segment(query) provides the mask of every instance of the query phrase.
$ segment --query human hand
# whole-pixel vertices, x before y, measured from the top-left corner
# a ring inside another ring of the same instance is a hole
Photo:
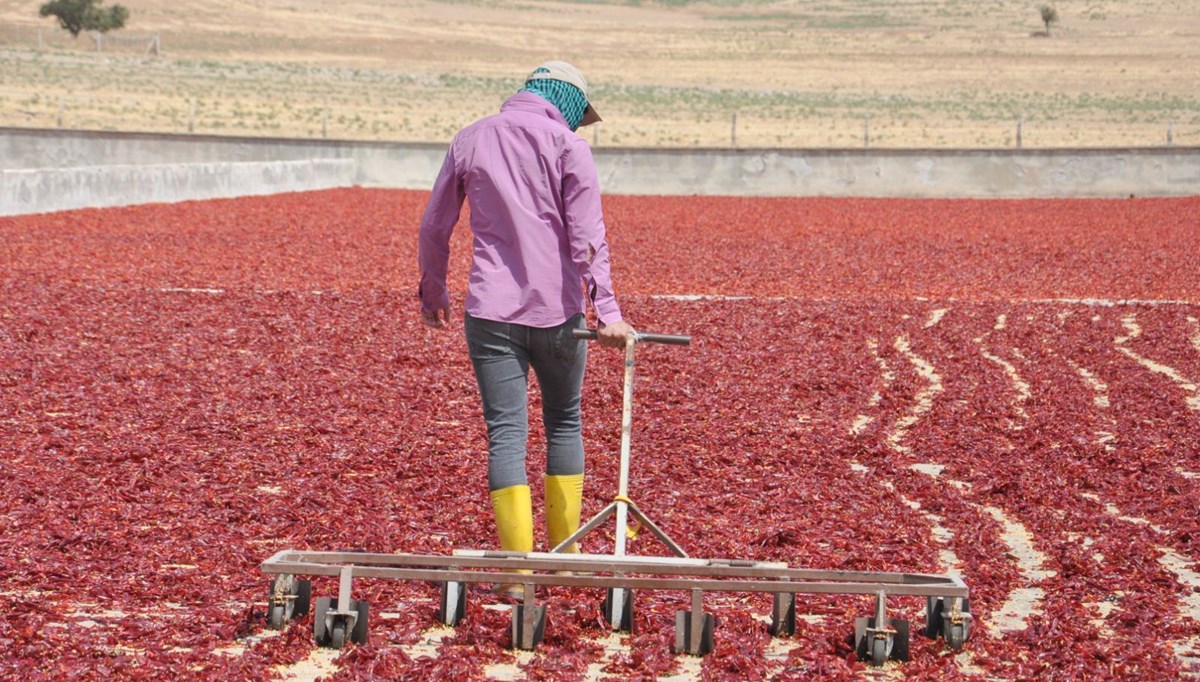
[[[597,340],[603,345],[614,348],[624,348],[626,344],[626,339],[628,335],[635,333],[635,331],[630,325],[623,321],[619,321],[611,324],[600,326],[598,330]]]
[[[421,320],[424,325],[432,328],[443,329],[448,327],[450,309],[448,305],[447,307],[431,311],[421,311]]]

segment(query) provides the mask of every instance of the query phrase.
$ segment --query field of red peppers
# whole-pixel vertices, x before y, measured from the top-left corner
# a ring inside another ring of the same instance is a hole
[[[472,593],[466,621],[434,647],[412,648],[436,631],[436,591],[427,584],[359,581],[355,595],[372,603],[371,641],[333,657],[330,679],[483,678],[506,670],[526,679],[767,679],[1174,679],[1200,676],[1200,224],[1200,198],[1054,201],[976,201],[610,197],[605,200],[618,294],[630,321],[643,330],[694,335],[690,349],[648,346],[639,351],[631,496],[694,556],[775,560],[815,568],[961,573],[971,588],[975,629],[962,654],[914,635],[912,660],[872,672],[856,662],[846,637],[871,600],[854,597],[801,597],[796,637],[773,641],[764,628],[770,597],[713,594],[705,604],[719,617],[715,651],[698,662],[671,655],[673,616],[685,594],[638,594],[635,634],[609,649],[596,593],[550,588],[546,640],[534,655],[508,651],[508,616],[488,594]],[[257,564],[283,547],[445,553],[456,547],[494,548],[479,407],[460,327],[444,334],[423,329],[416,316],[415,234],[424,192],[346,190],[0,219],[0,679],[264,679],[288,674],[313,654],[310,616],[278,635],[264,632],[266,581]],[[603,508],[616,490],[621,370],[618,355],[595,348],[584,398],[589,463],[584,516]],[[465,223],[454,241],[455,301],[461,306],[470,245]],[[891,607],[920,626],[924,602],[896,598]],[[530,480],[541,477],[541,440],[531,442]],[[585,551],[608,552],[612,539],[594,533]],[[662,553],[645,533],[630,552]],[[333,582],[316,581],[315,594],[334,594]]]

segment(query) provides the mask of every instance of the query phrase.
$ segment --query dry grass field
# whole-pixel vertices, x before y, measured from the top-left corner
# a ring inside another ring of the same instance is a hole
[[[1061,0],[1054,3],[1062,20],[1044,37],[1036,0],[798,0],[626,1],[355,0],[333,3],[314,0],[121,0],[133,13],[129,26],[100,51],[87,35],[75,40],[37,12],[42,0],[0,0],[0,125],[332,138],[443,141],[472,119],[494,111],[532,66],[548,57],[572,60],[589,76],[604,123],[585,135],[600,146],[727,146],[734,140],[740,146],[859,147],[868,128],[872,147],[1014,147],[1019,118],[1025,147],[1159,145],[1200,143],[1200,4],[1190,0]],[[145,54],[151,35],[161,36],[161,56]]]

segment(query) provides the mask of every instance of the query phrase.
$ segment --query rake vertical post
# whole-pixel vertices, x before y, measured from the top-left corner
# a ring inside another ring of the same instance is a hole
[[[636,338],[632,334],[626,337],[624,368],[623,395],[622,432],[618,494],[616,501],[616,533],[614,555],[620,557],[625,555],[627,530],[628,494],[632,425],[632,400],[634,373],[634,357]]]

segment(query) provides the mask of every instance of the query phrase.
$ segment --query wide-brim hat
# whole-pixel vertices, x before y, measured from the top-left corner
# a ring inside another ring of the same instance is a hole
[[[527,82],[538,79],[552,79],[569,83],[579,88],[588,104],[579,127],[589,125],[602,120],[591,103],[586,80],[580,70],[565,61],[549,61],[540,65],[531,72],[527,78]]]

